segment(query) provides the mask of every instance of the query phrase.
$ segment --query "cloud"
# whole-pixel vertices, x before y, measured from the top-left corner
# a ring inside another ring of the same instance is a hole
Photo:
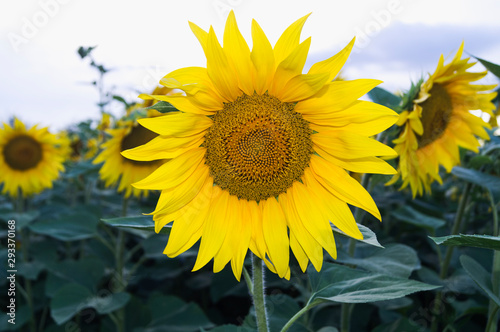
[[[399,22],[395,22],[372,36],[365,36],[365,40],[360,41],[365,45],[352,54],[345,67],[344,72],[348,79],[367,77],[385,80],[387,86],[393,89],[405,89],[409,87],[411,80],[415,81],[423,75],[434,71],[441,54],[446,58],[451,58],[459,48],[461,43],[465,40],[465,49],[464,56],[474,55],[498,63],[498,55],[497,51],[500,47],[497,31],[483,27],[466,27],[455,25],[443,25],[407,24]],[[325,59],[333,54],[322,53],[311,54],[308,63],[312,63]],[[345,45],[337,47],[339,51]],[[478,66],[478,71],[483,69]]]

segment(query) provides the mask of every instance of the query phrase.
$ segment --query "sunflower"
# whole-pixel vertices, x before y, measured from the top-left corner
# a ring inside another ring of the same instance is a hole
[[[191,28],[201,44],[207,59],[207,68],[189,67],[173,71],[159,82],[167,87],[182,90],[185,94],[172,96],[143,95],[142,98],[169,102],[179,110],[161,117],[138,120],[143,126],[159,134],[152,142],[122,153],[128,158],[145,161],[163,158],[171,159],[145,179],[133,185],[138,188],[162,190],[153,214],[157,231],[173,220],[173,226],[164,254],[175,257],[188,249],[201,239],[197,259],[193,270],[198,270],[214,258],[213,272],[218,272],[230,262],[235,276],[240,279],[245,256],[249,249],[266,263],[269,269],[282,277],[290,278],[289,257],[290,247],[304,272],[310,259],[317,271],[323,266],[323,248],[336,259],[336,248],[330,221],[347,234],[357,239],[363,238],[347,204],[361,207],[380,219],[380,214],[371,196],[347,171],[394,174],[395,170],[376,156],[394,156],[394,150],[368,137],[394,124],[398,115],[382,106],[357,99],[381,82],[376,80],[333,81],[346,60],[353,46],[354,40],[336,55],[312,66],[307,74],[302,74],[311,39],[300,42],[300,33],[308,15],[298,20],[285,30],[273,48],[259,25],[252,20],[253,47],[251,51],[239,30],[232,11],[227,19],[222,48],[211,26],[208,33],[190,22]]]
[[[143,190],[132,187],[131,184],[141,180],[151,173],[164,162],[160,160],[138,161],[129,159],[121,155],[122,151],[142,145],[150,141],[158,135],[139,124],[134,119],[140,115],[141,110],[152,105],[152,101],[148,100],[141,103],[135,104],[127,109],[125,117],[117,121],[117,128],[104,130],[112,137],[101,145],[103,149],[94,161],[95,164],[104,162],[100,172],[100,176],[105,182],[105,186],[109,187],[114,185],[119,182],[118,188],[118,192],[125,191],[125,197],[127,198],[131,195],[138,197],[143,196],[147,197],[149,193],[147,190]],[[153,90],[153,94],[166,95],[170,93],[172,89],[164,87],[157,87]],[[101,129],[108,128],[111,124],[110,117],[103,113],[103,117],[100,124]],[[156,110],[149,109],[143,114],[149,118],[163,115]],[[98,141],[93,140],[89,140],[89,149]]]
[[[20,194],[25,197],[38,193],[47,188],[52,188],[52,182],[59,177],[59,172],[64,170],[64,141],[49,132],[47,128],[37,128],[37,124],[28,130],[21,121],[16,118],[12,127],[5,123],[3,129],[0,129],[0,183],[3,183],[3,194],[8,194],[13,197],[17,197]]]
[[[96,164],[104,162],[99,172],[101,179],[103,179],[106,187],[115,186],[118,182],[118,192],[125,192],[126,199],[131,195],[138,197],[144,196],[147,197],[149,192],[146,190],[142,190],[132,187],[131,184],[141,180],[154,171],[162,162],[157,160],[149,161],[137,161],[129,159],[121,155],[121,152],[127,149],[133,148],[146,143],[158,135],[145,128],[139,124],[133,121],[128,121],[121,127],[113,129],[108,129],[107,132],[111,137],[106,142],[101,145],[102,150],[92,163]]]
[[[484,128],[492,128],[489,124],[468,111],[473,110],[480,110],[493,116],[494,106],[491,101],[497,93],[491,92],[484,92],[493,89],[495,85],[474,85],[470,83],[478,80],[485,76],[487,71],[478,73],[466,71],[476,63],[469,62],[470,58],[462,59],[463,42],[452,61],[445,66],[442,54],[436,70],[421,86],[418,94],[411,104],[411,109],[402,112],[397,125],[403,127],[399,136],[394,142],[396,151],[399,155],[398,173],[389,181],[388,185],[395,183],[400,177],[403,181],[402,189],[410,185],[414,197],[431,191],[430,184],[437,180],[442,185],[442,180],[439,174],[439,166],[443,165],[447,172],[460,163],[459,147],[478,152],[479,143],[475,136],[488,140],[489,136]]]

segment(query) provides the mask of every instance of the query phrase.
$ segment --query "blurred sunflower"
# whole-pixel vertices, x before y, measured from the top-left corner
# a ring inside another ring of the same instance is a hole
[[[5,123],[3,129],[0,129],[0,183],[4,183],[2,193],[6,193],[13,197],[17,197],[19,193],[23,196],[27,196],[36,194],[47,188],[52,188],[52,182],[59,177],[59,172],[65,170],[63,165],[64,159],[65,141],[58,138],[49,132],[47,128],[37,128],[37,124],[28,130],[21,121],[15,118],[13,128]]]
[[[95,164],[105,162],[101,168],[100,173],[101,178],[105,181],[105,186],[109,187],[118,184],[118,192],[125,192],[126,199],[131,195],[138,197],[142,196],[147,197],[150,191],[143,190],[132,187],[132,183],[142,180],[165,162],[160,160],[138,161],[129,159],[121,155],[122,151],[140,146],[150,141],[159,135],[145,128],[133,118],[139,115],[133,113],[142,109],[151,106],[151,101],[146,101],[135,105],[126,110],[126,116],[117,122],[117,128],[105,130],[111,137],[106,142],[101,144],[102,150],[94,161]],[[145,116],[150,117],[160,116],[163,114],[153,109],[145,111]],[[169,93],[171,89],[160,87],[154,89],[153,93],[164,94]],[[110,124],[109,118],[105,119],[103,114],[103,119],[101,125],[105,120],[108,128]]]
[[[412,108],[401,113],[397,125],[403,128],[398,138],[394,140],[395,148],[399,155],[398,173],[386,185],[394,184],[400,177],[403,181],[402,189],[410,185],[414,197],[431,191],[430,184],[437,180],[441,185],[442,180],[439,174],[439,166],[443,165],[447,172],[460,163],[459,146],[477,152],[480,145],[475,135],[488,141],[489,137],[484,128],[491,128],[489,124],[468,111],[473,110],[480,110],[493,116],[494,106],[491,101],[497,93],[489,92],[495,85],[474,85],[469,83],[479,80],[486,75],[487,71],[475,73],[466,71],[476,63],[469,62],[470,58],[462,59],[463,42],[450,64],[444,65],[444,58],[442,54],[435,72],[421,85],[418,94],[412,103]]]
[[[222,48],[211,26],[208,33],[190,22],[191,28],[201,44],[207,59],[207,68],[189,67],[171,72],[160,81],[165,87],[182,90],[185,94],[172,96],[141,95],[146,99],[167,101],[179,110],[161,117],[138,120],[143,126],[159,134],[155,140],[143,146],[122,152],[127,158],[144,161],[162,158],[171,159],[146,178],[133,185],[140,189],[156,189],[162,191],[154,213],[156,231],[173,221],[170,237],[164,253],[173,258],[188,249],[201,238],[197,259],[193,270],[198,270],[214,258],[214,272],[218,272],[229,262],[238,281],[248,249],[265,261],[270,270],[282,277],[290,278],[289,253],[290,247],[304,271],[310,260],[318,271],[323,265],[323,248],[336,259],[336,249],[330,221],[350,236],[361,240],[362,236],[347,204],[361,207],[380,219],[380,214],[371,196],[346,170],[367,173],[395,174],[395,169],[375,156],[395,156],[394,150],[368,137],[394,124],[398,114],[382,106],[357,99],[381,82],[376,80],[333,81],[347,59],[355,40],[335,56],[313,65],[307,74],[302,74],[311,39],[300,42],[300,33],[308,15],[298,20],[285,30],[273,48],[259,25],[252,20],[253,47],[251,51],[239,30],[232,11],[226,22]]]

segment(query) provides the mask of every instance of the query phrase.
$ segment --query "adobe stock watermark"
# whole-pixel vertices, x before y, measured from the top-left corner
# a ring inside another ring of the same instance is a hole
[[[38,35],[38,34],[49,22],[53,18],[59,13],[61,6],[65,5],[72,0],[38,0],[39,9],[30,17],[22,17],[20,28],[18,32],[11,31],[6,35],[12,47],[16,53],[18,53],[22,45],[26,44]]]
[[[212,2],[212,6],[217,14],[220,20],[226,20],[227,17],[231,10],[232,10],[239,6],[243,3],[243,0],[215,0]]]
[[[363,28],[356,27],[355,30],[356,42],[354,47],[353,52],[359,53],[362,49],[369,45],[373,37],[379,34],[381,30],[388,26],[392,21],[394,16],[400,14],[403,10],[400,0],[388,0],[386,7],[378,10],[372,10],[370,13],[372,20],[366,22]]]

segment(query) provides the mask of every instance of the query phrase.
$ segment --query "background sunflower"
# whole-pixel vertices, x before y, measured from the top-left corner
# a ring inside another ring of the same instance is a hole
[[[470,84],[484,77],[488,73],[485,71],[477,73],[466,71],[477,62],[469,62],[470,58],[461,59],[464,46],[463,42],[456,54],[449,64],[444,65],[444,59],[442,55],[434,73],[430,75],[428,79],[420,85],[418,95],[410,102],[410,110],[403,111],[397,123],[401,127],[401,132],[398,138],[394,140],[395,148],[399,155],[398,173],[387,185],[395,183],[400,177],[403,181],[402,188],[410,186],[414,196],[432,191],[430,186],[435,180],[442,184],[442,180],[439,174],[439,166],[443,165],[447,172],[460,163],[459,147],[478,152],[479,142],[475,136],[488,140],[489,136],[485,129],[491,129],[490,125],[477,116],[470,113],[471,110],[480,110],[494,118],[495,105],[491,102],[497,94],[491,91],[496,85]]]
[[[44,189],[52,187],[52,182],[59,177],[59,172],[64,170],[63,164],[67,148],[67,141],[57,137],[49,132],[47,128],[37,128],[37,125],[27,129],[23,123],[15,117],[13,127],[5,122],[0,132],[0,181],[3,185],[3,193],[15,197],[19,194],[23,196],[29,196],[40,192]]]

